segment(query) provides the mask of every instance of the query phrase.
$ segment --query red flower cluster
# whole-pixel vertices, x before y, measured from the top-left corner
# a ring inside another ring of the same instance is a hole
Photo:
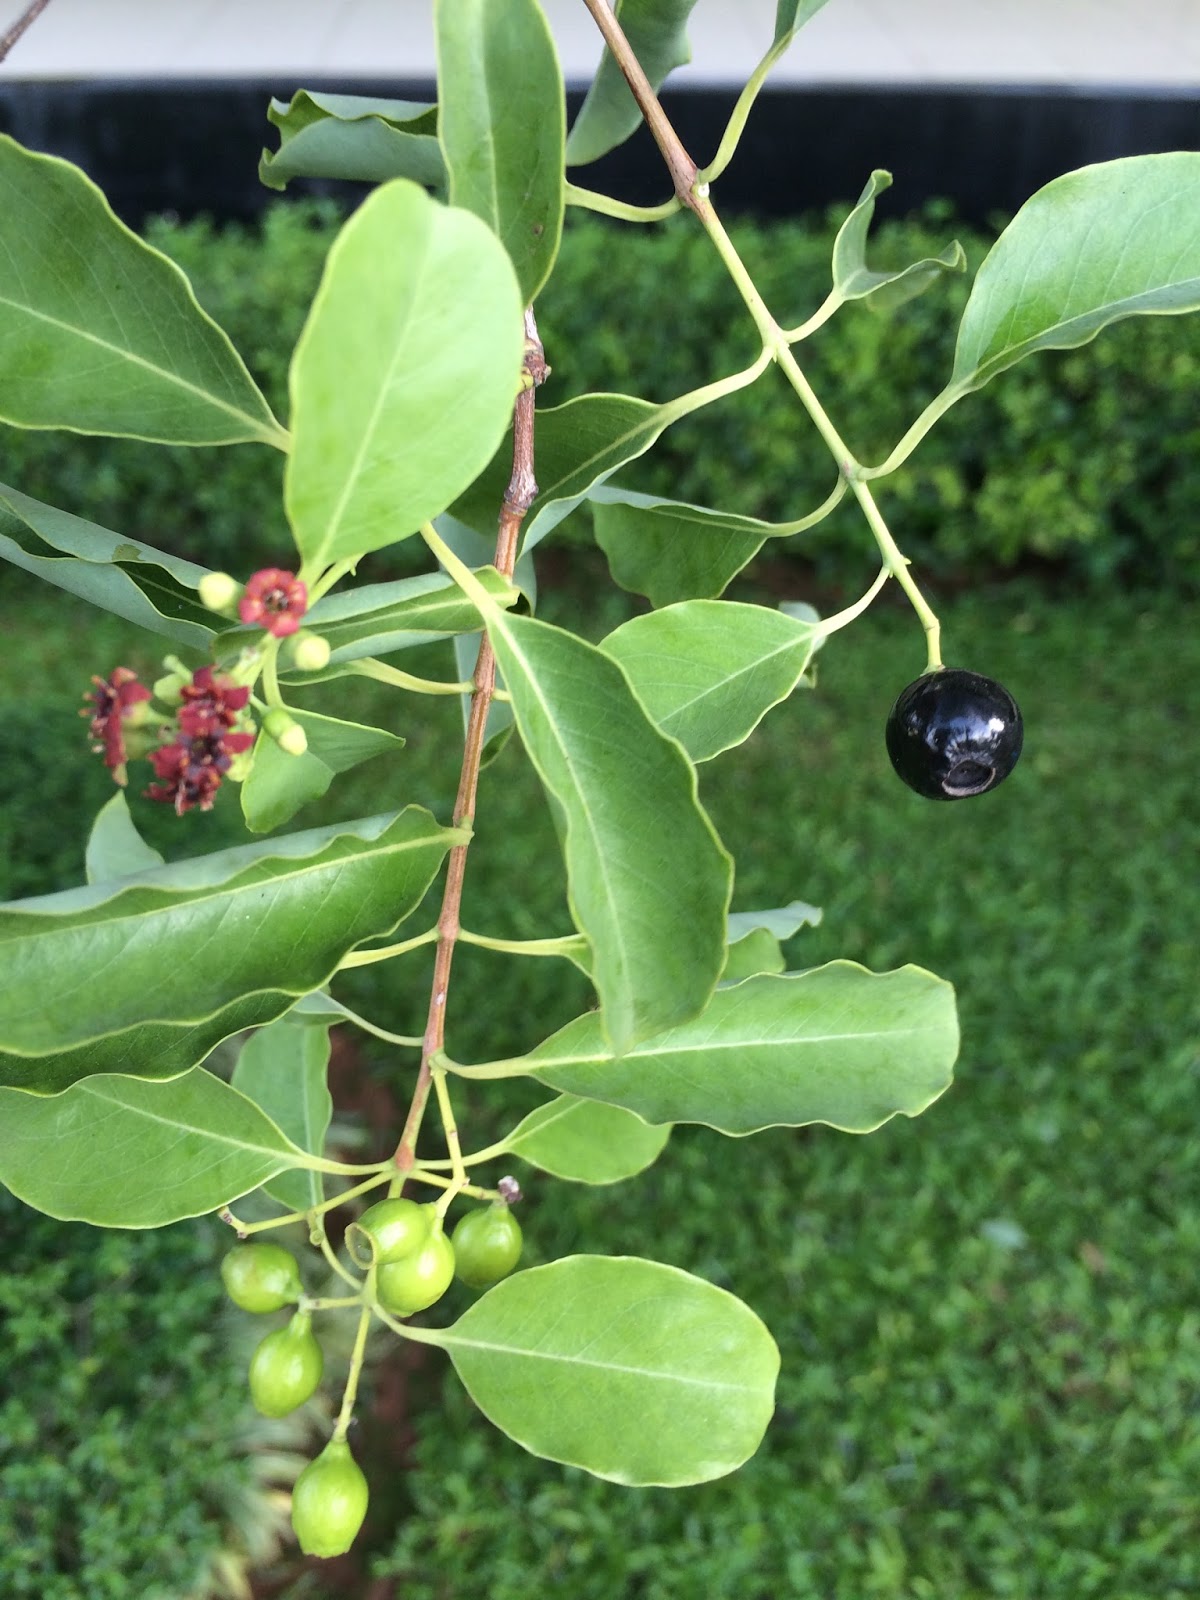
[[[252,747],[254,733],[230,731],[249,699],[250,689],[217,677],[210,666],[196,670],[190,682],[181,688],[182,702],[177,717],[179,737],[149,754],[160,783],[149,786],[147,797],[172,804],[179,816],[196,805],[203,810],[211,809],[216,792],[234,757]]]
[[[159,736],[171,740],[148,752],[158,780],[145,792],[149,798],[170,803],[180,815],[195,806],[208,811],[223,777],[235,758],[254,744],[254,731],[233,731],[250,698],[250,689],[216,675],[211,667],[200,668],[180,690],[181,702],[174,724],[164,725]],[[131,670],[118,666],[107,680],[94,678],[95,689],[86,696],[92,703],[80,713],[91,718],[89,731],[97,751],[104,751],[105,761],[119,784],[127,782],[124,724],[152,695]],[[164,714],[147,710],[136,716],[141,731],[133,753],[142,753],[154,737],[153,724],[167,722]]]
[[[112,772],[115,781],[123,787],[127,782],[126,757],[123,722],[138,704],[151,699],[151,691],[137,681],[137,675],[128,668],[117,667],[106,681],[93,675],[94,690],[85,692],[85,698],[92,703],[80,711],[81,715],[90,717],[89,731],[95,752],[103,751],[106,765]]]
[[[157,777],[164,781],[150,786],[146,792],[148,798],[173,804],[178,816],[197,805],[202,811],[211,809],[215,794],[234,757],[248,749],[254,742],[254,734],[216,730],[182,737],[149,753]]]
[[[181,734],[192,737],[234,727],[237,717],[249,701],[250,687],[233,685],[228,679],[218,679],[211,667],[203,667],[194,673],[190,682],[181,687],[182,704],[178,716]]]
[[[308,600],[306,585],[291,573],[278,569],[262,569],[248,580],[238,605],[239,616],[243,623],[260,625],[275,637],[283,638],[296,632],[307,609]]]

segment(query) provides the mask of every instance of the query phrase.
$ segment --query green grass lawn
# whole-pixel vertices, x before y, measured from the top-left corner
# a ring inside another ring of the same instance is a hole
[[[1138,1600],[1200,1594],[1200,1178],[1197,915],[1200,608],[1161,598],[1054,599],[1015,586],[942,605],[947,661],[1002,678],[1026,713],[1026,755],[998,793],[953,807],[917,800],[890,775],[881,732],[891,698],[923,666],[921,632],[907,610],[880,606],[821,653],[818,687],[773,712],[746,746],[701,769],[701,794],[739,863],[736,908],[814,901],[825,920],[791,942],[794,968],[846,955],[878,969],[917,961],[956,983],[965,1039],[953,1089],[917,1121],[898,1120],[866,1139],[808,1129],[733,1141],[703,1130],[678,1130],[656,1168],[617,1190],[584,1190],[530,1177],[523,1217],[530,1263],[575,1250],[652,1253],[736,1290],[768,1321],[784,1355],[778,1412],[759,1457],[731,1479],[684,1491],[627,1491],[533,1459],[484,1424],[448,1377],[445,1403],[423,1411],[414,1463],[399,1492],[412,1513],[380,1548],[378,1571],[398,1575],[405,1600],[524,1600],[551,1587],[575,1600],[970,1600]],[[109,791],[73,710],[91,672],[154,661],[121,624],[100,618],[89,649],[75,601],[20,586],[20,605],[5,606],[0,698],[10,729],[0,783],[0,891],[26,895],[78,877],[85,821]],[[463,920],[484,933],[566,931],[552,827],[521,753],[511,745],[484,775]],[[522,1048],[579,1009],[583,996],[569,967],[462,950],[450,998],[449,1049],[463,1060]],[[457,707],[403,703],[407,749],[354,773],[298,825],[373,812],[411,798],[447,810]],[[422,1013],[423,952],[399,969],[360,969],[339,993],[383,1022],[410,1032]],[[154,841],[184,855],[228,841],[237,809],[176,821],[162,807],[151,816]],[[480,1143],[504,1127],[529,1090],[498,1084],[459,1096]],[[543,615],[570,618],[574,597],[549,594]]]

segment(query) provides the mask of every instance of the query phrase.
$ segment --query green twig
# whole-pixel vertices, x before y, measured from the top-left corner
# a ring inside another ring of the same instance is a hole
[[[443,1220],[453,1199],[466,1185],[467,1180],[454,1113],[447,1083],[445,1067],[431,1061],[431,1073],[451,1165],[451,1180],[436,1206],[437,1216]]]
[[[449,682],[421,677],[390,666],[372,657],[367,657],[345,664],[348,674],[366,677],[405,691],[428,695],[457,695],[471,692],[474,686],[470,680]]]
[[[557,956],[571,959],[575,953],[586,954],[589,947],[586,939],[579,934],[538,939],[508,939],[477,934],[460,927],[459,937],[463,942],[483,948],[501,952],[525,956]]]
[[[284,709],[284,704],[280,689],[278,677],[278,659],[280,640],[272,636],[263,643],[261,654],[263,697],[267,705],[273,709]]]
[[[929,668],[941,666],[938,621],[909,571],[909,565],[888,529],[863,478],[864,471],[846,445],[809,384],[791,350],[786,333],[771,314],[708,197],[708,184],[681,142],[650,85],[614,13],[604,0],[584,0],[623,74],[672,177],[679,199],[693,211],[712,241],[759,331],[765,361],[775,360],[797,394],[852,489],[879,548],[884,564],[909,597],[926,633]]]
[[[389,946],[349,952],[339,963],[338,970],[344,970],[373,964],[404,955],[413,950],[436,941],[439,934],[435,926],[422,934]]]
[[[372,1308],[369,1303],[362,1307],[351,1357],[350,1366],[341,1407],[332,1437],[334,1441],[344,1441],[350,1425],[365,1355],[366,1342],[372,1315]],[[375,1268],[372,1267],[368,1273],[367,1292],[373,1298]]]
[[[362,1282],[353,1276],[338,1260],[335,1253],[330,1245],[322,1223],[317,1230],[317,1243],[328,1264],[334,1272],[338,1276],[360,1295],[362,1289]]]
[[[389,1031],[374,1023],[347,1007],[339,1001],[337,1003],[341,1020],[351,1023],[385,1042],[404,1048],[419,1048],[423,1042],[419,1036],[404,1036]]]
[[[630,222],[649,223],[664,220],[682,209],[677,197],[652,207],[633,205],[600,193],[568,183],[565,192],[566,204]]]
[[[364,1182],[301,1211],[296,1211],[256,1222],[239,1224],[239,1232],[244,1235],[265,1231],[299,1222],[306,1222],[378,1186],[390,1177],[390,1168],[377,1171]]]
[[[754,105],[772,67],[785,51],[790,41],[790,35],[781,40],[773,42],[753,71],[742,90],[727,123],[716,154],[711,162],[697,173],[699,181],[706,184],[713,182],[727,169],[733,158]]]
[[[885,583],[892,574],[888,566],[883,566],[868,590],[858,601],[827,618],[821,620],[816,629],[817,638],[824,638],[843,628],[853,621],[867,609],[877,596]]]

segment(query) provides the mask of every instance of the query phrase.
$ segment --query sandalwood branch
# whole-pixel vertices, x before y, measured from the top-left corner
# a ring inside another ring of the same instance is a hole
[[[608,47],[621,70],[648,127],[666,163],[679,201],[692,209],[696,208],[697,165],[687,152],[667,117],[608,0],[584,0]]]
[[[406,1122],[393,1158],[398,1174],[407,1175],[415,1164],[417,1140],[433,1081],[432,1058],[444,1049],[446,1004],[454,951],[459,935],[461,903],[468,847],[464,845],[451,849],[438,924],[433,976],[419,1072]],[[513,421],[513,470],[500,513],[494,565],[507,579],[513,577],[522,522],[538,491],[534,475],[534,417],[536,389],[549,373],[531,307],[525,314],[526,346],[524,365],[526,383],[515,402]],[[473,824],[487,720],[495,692],[495,658],[487,632],[482,633],[453,818],[454,826]]]
[[[18,19],[0,38],[0,64],[4,61],[13,47],[47,6],[50,0],[32,0],[32,2]]]
[[[605,0],[584,0],[621,70],[674,181],[678,199],[694,213],[716,249],[757,327],[764,351],[776,362],[822,437],[857,500],[890,574],[894,576],[918,615],[926,634],[929,670],[940,667],[940,624],[912,575],[910,566],[879,512],[861,468],[821,404],[793,354],[788,335],[768,309],[708,197],[708,184],[699,180],[698,169],[666,115],[617,18]]]

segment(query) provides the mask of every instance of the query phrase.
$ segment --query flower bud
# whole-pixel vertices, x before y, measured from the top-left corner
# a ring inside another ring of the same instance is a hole
[[[164,704],[171,707],[178,706],[182,701],[182,690],[184,683],[191,682],[191,674],[182,675],[172,671],[155,681],[153,685],[153,697]]]
[[[283,661],[286,666],[297,671],[308,672],[319,672],[328,665],[332,649],[324,637],[309,630],[302,630],[287,640],[283,648]]]
[[[225,572],[209,572],[202,578],[198,586],[198,596],[202,605],[213,612],[232,617],[237,615],[237,605],[243,591],[241,584]]]
[[[290,714],[281,708],[276,707],[267,712],[262,722],[263,731],[287,754],[297,756],[304,754],[307,749],[307,737],[304,729]]]

